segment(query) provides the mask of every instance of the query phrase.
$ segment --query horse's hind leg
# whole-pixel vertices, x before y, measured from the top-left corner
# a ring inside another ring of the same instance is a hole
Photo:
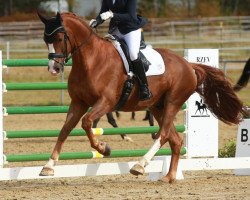
[[[144,119],[143,117],[143,121],[145,121],[149,120],[150,111],[146,110],[146,113]]]
[[[93,123],[92,128],[96,128],[98,123],[100,120],[100,118],[98,118],[94,120]]]
[[[144,155],[142,159],[130,169],[130,173],[137,176],[140,175],[142,175],[144,172],[144,168],[153,157],[158,150],[160,149],[161,145],[160,143],[159,132],[155,135],[155,142],[148,152]],[[154,116],[160,127],[161,127],[162,121],[163,111],[156,108],[150,108],[150,110]]]
[[[175,180],[175,177],[177,169],[179,157],[180,150],[181,148],[182,142],[181,138],[176,135],[178,135],[175,130],[173,130],[174,126],[173,125],[173,121],[177,113],[180,109],[185,100],[181,101],[173,100],[176,98],[171,98],[171,103],[166,102],[165,105],[162,117],[158,116],[158,119],[156,118],[159,124],[160,128],[159,132],[157,135],[158,137],[153,145],[149,150],[137,164],[131,168],[130,172],[135,175],[143,174],[144,172],[144,168],[149,162],[160,148],[168,141],[170,142],[170,145],[173,152],[172,154],[170,167],[169,171],[167,175],[164,179],[171,183]]]
[[[147,119],[149,123],[150,126],[154,126],[154,121],[153,116],[150,111],[147,110],[146,113],[147,113],[146,116],[147,114]],[[151,137],[153,140],[156,139],[156,133],[152,133],[151,136]]]
[[[131,120],[135,120],[135,112],[131,112]]]
[[[118,126],[115,119],[114,118],[113,113],[111,112],[109,112],[105,115],[107,115],[107,117],[109,124],[111,124],[114,128],[118,128]],[[125,134],[123,134],[120,135],[122,138],[123,139],[127,141],[132,141],[132,139]]]
[[[114,118],[113,114],[111,113],[113,112],[109,112],[106,114],[107,118],[107,119],[109,123],[110,124],[115,128],[119,127],[118,126],[115,119]]]
[[[115,111],[116,117],[119,118],[120,117],[120,113],[117,111]]]
[[[165,138],[166,142],[168,139],[172,152],[171,161],[169,170],[165,178],[164,176],[162,180],[170,183],[174,182],[176,178],[176,174],[179,160],[180,154],[181,149],[183,142],[182,138],[180,137],[175,128],[174,123],[171,128],[170,133],[168,138]]]

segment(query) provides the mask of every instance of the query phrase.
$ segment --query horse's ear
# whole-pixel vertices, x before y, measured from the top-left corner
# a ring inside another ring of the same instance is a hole
[[[47,19],[38,12],[40,11],[37,11],[37,14],[41,21],[45,24],[47,23]]]
[[[56,17],[57,20],[62,21],[61,15],[60,12],[57,12]]]

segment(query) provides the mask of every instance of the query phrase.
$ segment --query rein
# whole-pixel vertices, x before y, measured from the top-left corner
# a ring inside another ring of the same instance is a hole
[[[87,38],[80,43],[81,44],[76,47],[72,49],[72,52],[70,52],[70,56],[67,56],[66,60],[65,58],[65,63],[67,63],[77,51],[78,50],[84,45],[88,43],[91,36],[92,36],[93,32],[92,28],[91,31],[88,37],[89,38]],[[68,39],[70,43],[71,44],[70,40],[69,39],[68,37]]]

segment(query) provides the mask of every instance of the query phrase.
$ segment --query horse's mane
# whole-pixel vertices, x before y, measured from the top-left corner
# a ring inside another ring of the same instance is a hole
[[[74,13],[70,12],[64,12],[60,14],[62,15],[60,16],[72,18],[75,20],[77,20],[82,24],[88,28],[91,29],[86,21],[79,16]],[[102,37],[98,35],[95,31],[93,31],[94,35],[100,39],[107,41],[108,40],[106,40]]]
[[[64,12],[60,14],[63,16],[67,16],[68,17],[73,18],[81,22],[82,24],[87,25],[87,22],[85,21],[81,18],[79,17],[81,16],[78,16],[74,13],[68,12]]]

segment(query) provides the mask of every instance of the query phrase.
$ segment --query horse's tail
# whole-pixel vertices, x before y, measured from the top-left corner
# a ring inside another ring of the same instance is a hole
[[[248,82],[250,78],[250,58],[249,58],[245,65],[245,66],[241,75],[236,85],[233,87],[234,91],[238,91],[247,85]]]
[[[242,120],[245,113],[244,109],[243,104],[239,99],[235,93],[230,83],[226,78],[223,72],[216,68],[205,65],[192,63],[193,68],[197,76],[197,82],[198,82],[196,91],[202,96],[205,103],[210,111],[220,120],[228,124],[237,124]]]

